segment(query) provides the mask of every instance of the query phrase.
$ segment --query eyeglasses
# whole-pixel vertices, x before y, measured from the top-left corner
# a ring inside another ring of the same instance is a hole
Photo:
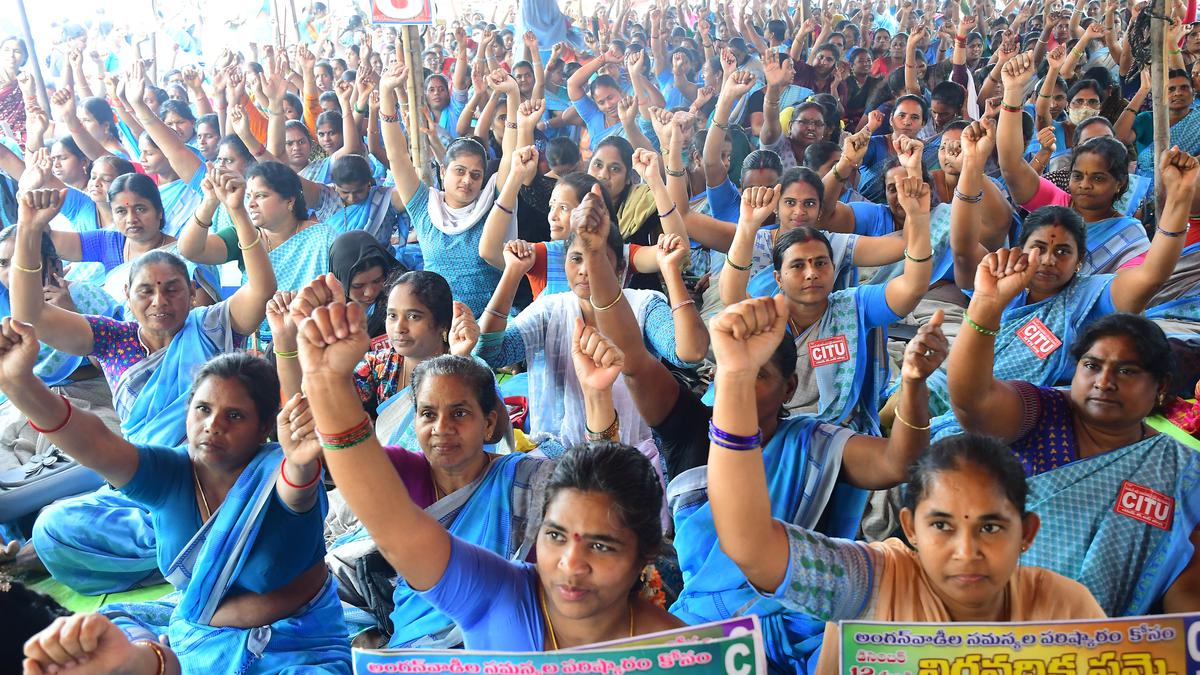
[[[818,128],[826,126],[826,123],[822,120],[817,120],[797,119],[795,123],[800,126],[814,128]]]

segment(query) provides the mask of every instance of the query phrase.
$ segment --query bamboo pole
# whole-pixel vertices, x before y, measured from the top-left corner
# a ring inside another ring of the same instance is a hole
[[[157,87],[159,83],[158,76],[158,62],[157,35],[159,23],[159,17],[156,0],[150,0],[151,10],[153,21],[153,30],[150,35],[152,58],[150,66],[150,75],[153,85]]]
[[[1153,6],[1154,13],[1151,18],[1151,81],[1155,158],[1154,167],[1156,216],[1162,213],[1164,208],[1163,197],[1165,193],[1159,170],[1159,160],[1169,148],[1170,137],[1169,124],[1169,110],[1166,97],[1168,51],[1171,47],[1168,43],[1168,27],[1163,19],[1157,18],[1168,15],[1169,9],[1167,0],[1155,0]]]
[[[25,40],[28,50],[29,61],[32,65],[32,73],[36,87],[36,93],[41,107],[48,113],[51,109],[45,83],[26,11],[24,0],[18,0],[18,8]]]
[[[405,85],[408,93],[408,122],[406,129],[409,135],[409,144],[412,162],[422,180],[429,184],[428,167],[425,159],[424,138],[420,132],[423,89],[420,85],[422,69],[420,46],[419,27],[414,25],[403,25],[402,30],[403,57],[408,70],[408,81]]]

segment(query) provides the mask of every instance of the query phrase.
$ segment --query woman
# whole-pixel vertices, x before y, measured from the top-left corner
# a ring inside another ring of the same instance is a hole
[[[571,75],[567,82],[568,96],[579,116],[583,121],[589,134],[591,150],[598,153],[601,141],[625,132],[618,113],[618,104],[624,94],[617,80],[607,74],[591,79],[603,66],[612,64],[618,68],[626,58],[614,45],[607,51],[585,64]]]
[[[199,151],[200,149],[196,143],[196,132],[197,118],[185,101],[169,100],[162,103],[157,115],[169,129],[175,132],[176,136],[187,145]],[[200,158],[204,159],[202,150]]]
[[[1033,60],[1031,54],[1021,54],[1012,58],[1003,68],[1004,97],[996,134],[996,146],[1001,172],[1013,202],[1030,211],[1048,204],[1069,206],[1080,214],[1087,225],[1088,249],[1080,271],[1086,274],[1112,274],[1126,262],[1147,250],[1149,245],[1143,224],[1134,218],[1122,215],[1115,205],[1128,186],[1128,156],[1123,144],[1113,138],[1094,138],[1072,149],[1072,168],[1070,189],[1064,192],[1040,176],[1023,157],[1021,138],[1022,94],[1033,71]]]
[[[319,668],[328,673],[350,673],[349,652],[337,588],[324,566],[321,528],[325,507],[322,500],[320,450],[311,431],[303,432],[294,402],[279,418],[287,449],[265,441],[276,419],[278,383],[267,362],[244,353],[219,355],[201,368],[185,402],[188,432],[186,454],[151,444],[134,444],[107,428],[98,417],[61,401],[31,371],[39,347],[34,327],[6,318],[0,325],[0,383],[36,427],[46,429],[51,441],[105,478],[126,499],[149,510],[159,570],[180,592],[173,600],[109,606],[108,611],[131,639],[155,641],[165,634],[175,657],[189,669],[225,673],[277,673],[286,668]],[[165,648],[153,650],[165,659]]]
[[[647,178],[641,183],[634,182],[637,175],[646,176],[646,162],[654,161],[654,175],[658,175],[658,155],[638,153],[636,159],[633,146],[623,138],[615,136],[599,141],[588,164],[588,174],[600,181],[612,197],[617,217],[615,223],[623,240],[643,246],[653,246],[661,233],[681,234],[682,230],[682,218],[676,227],[668,228],[664,226],[663,220],[675,205],[669,201],[660,205],[661,197],[666,194],[664,185],[661,196],[656,190],[657,185]],[[656,287],[647,284],[648,280],[643,277],[639,286],[635,280],[635,287]]]
[[[68,354],[95,357],[112,389],[122,434],[133,442],[173,447],[184,441],[186,430],[186,400],[190,375],[198,365],[217,353],[233,350],[263,320],[265,305],[276,287],[271,266],[240,203],[246,186],[235,175],[218,173],[208,181],[228,205],[236,204],[238,227],[247,248],[248,283],[227,300],[211,306],[192,309],[191,281],[185,264],[169,252],[151,251],[130,264],[128,316],[134,320],[123,322],[65,311],[43,301],[43,288],[32,273],[39,258],[41,234],[60,205],[60,193],[43,189],[26,193],[13,265],[18,274],[11,281],[13,317],[39,328],[46,345]],[[129,588],[153,573],[153,539],[146,512],[108,490],[56,505],[41,514],[34,530],[35,548],[55,577],[80,592],[113,592]],[[78,527],[95,516],[98,524],[107,515],[106,527]]]
[[[969,315],[980,328],[961,332],[951,355],[949,387],[953,410],[965,429],[994,436],[1013,446],[1030,478],[1032,501],[1044,515],[1047,545],[1032,547],[1024,562],[1048,567],[1087,585],[1110,617],[1157,612],[1193,611],[1200,603],[1196,590],[1198,570],[1192,555],[1200,520],[1195,485],[1200,476],[1200,464],[1194,451],[1147,426],[1143,420],[1164,405],[1174,366],[1170,347],[1160,328],[1144,318],[1118,313],[1092,322],[1071,345],[1072,358],[1078,361],[1068,392],[1023,381],[1001,381],[992,376],[994,327],[1000,324],[1003,308],[1032,282],[1039,266],[1041,251],[1001,250],[988,255],[978,267]],[[1153,508],[1133,507],[1131,493]]]
[[[497,186],[505,184],[512,161],[501,161],[498,171],[485,184],[486,150],[474,139],[458,139],[447,149],[443,172],[444,192],[422,183],[409,155],[408,142],[395,116],[381,114],[382,132],[397,191],[402,199],[420,243],[426,269],[442,275],[456,290],[456,297],[467,305],[475,316],[480,316],[499,280],[499,273],[479,257],[479,243],[483,230],[483,223],[497,196]],[[396,88],[405,83],[406,67],[397,63],[382,79],[380,85],[380,110],[393,110],[396,105]],[[508,119],[517,120],[519,97],[515,80],[508,76],[498,77],[494,73],[493,86],[507,92]],[[510,126],[504,133],[504,156],[509,158],[516,146],[516,130]]]
[[[566,240],[565,272],[573,293],[543,294],[509,323],[508,315],[518,284],[535,262],[531,245],[514,240],[505,246],[505,271],[480,323],[481,337],[478,355],[494,368],[525,361],[529,364],[530,428],[552,434],[567,446],[585,437],[584,404],[572,376],[569,360],[569,328],[575,318],[582,318],[588,326],[596,325],[597,317],[623,298],[629,301],[653,351],[679,367],[688,367],[702,360],[707,351],[707,333],[683,284],[680,269],[689,252],[684,239],[663,234],[657,253],[671,296],[669,305],[660,292],[629,289],[615,291],[601,300],[588,283],[599,267],[620,277],[625,265],[623,246],[607,210],[599,184],[594,186],[583,202],[603,211],[603,229],[581,233],[574,226],[582,205],[572,213],[573,230]],[[613,394],[618,410],[627,422],[619,435],[623,442],[634,446],[651,437],[649,430],[636,415],[623,380],[615,385]]]
[[[22,90],[18,81],[22,76],[21,69],[27,61],[29,56],[27,45],[23,39],[15,36],[9,36],[0,41],[0,118],[11,130],[17,142],[24,146],[25,132],[25,107]],[[28,78],[28,73],[23,76]]]
[[[559,650],[678,627],[681,623],[663,610],[634,595],[642,569],[653,559],[662,542],[661,487],[650,463],[635,450],[612,442],[578,446],[565,454],[549,479],[536,541],[536,564],[513,562],[449,534],[438,521],[419,508],[358,410],[351,375],[367,346],[361,307],[319,308],[301,327],[300,348],[304,378],[313,386],[312,405],[317,428],[362,430],[321,439],[328,445],[337,442],[347,450],[327,453],[329,468],[353,511],[360,517],[389,564],[431,605],[448,615],[461,628],[466,649],[520,651]],[[458,420],[481,414],[469,395],[458,405],[440,399],[420,406],[421,415],[434,430],[445,429]],[[329,317],[339,317],[324,334],[320,326]],[[447,441],[445,453],[458,450]]]
[[[60,181],[70,187],[80,190],[86,188],[91,170],[91,162],[71,137],[67,136],[55,141],[51,146],[49,152],[52,174]]]
[[[90,158],[96,160],[107,153],[126,160],[130,159],[128,152],[121,142],[120,129],[112,108],[105,98],[97,97],[88,97],[79,101],[77,110],[74,95],[66,98],[62,108],[54,107],[59,120],[65,122],[72,136]]]
[[[215,162],[218,158],[219,144],[224,139],[220,131],[219,119],[216,114],[209,113],[196,118],[194,144],[200,152],[205,162]]]
[[[369,335],[372,339],[373,346],[377,346],[386,331],[385,322],[387,317],[388,281],[405,270],[395,257],[370,234],[360,231],[348,231],[335,238],[329,250],[329,270],[345,290],[346,299],[359,303],[367,310]]]
[[[928,118],[928,105],[922,97],[915,95],[899,96],[890,115],[891,133],[871,137],[857,168],[860,173],[859,191],[872,202],[881,203],[887,202],[885,184],[886,164],[888,160],[900,154],[900,145],[897,141],[897,136],[916,140],[918,132],[924,127]]]

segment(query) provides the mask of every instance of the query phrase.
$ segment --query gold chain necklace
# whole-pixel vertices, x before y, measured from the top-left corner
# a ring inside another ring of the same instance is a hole
[[[194,462],[192,462],[192,469],[196,490],[200,498],[200,502],[202,505],[202,510],[201,514],[205,523],[210,517],[211,519],[212,511],[208,504],[206,496],[199,481]]]
[[[552,651],[558,651],[559,647],[556,634],[546,601],[544,591],[539,582],[538,587],[539,600],[542,612],[545,618],[552,646]],[[629,637],[634,637],[634,612],[633,603],[630,601],[629,610]]]

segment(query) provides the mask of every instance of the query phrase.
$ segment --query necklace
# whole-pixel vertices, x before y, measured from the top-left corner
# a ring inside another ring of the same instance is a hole
[[[199,481],[194,462],[193,461],[192,466],[193,477],[195,484],[195,488],[199,497],[199,501],[198,506],[202,506],[201,514],[205,523],[210,517],[211,519],[212,511],[208,504],[207,499]]]
[[[539,600],[543,616],[545,617],[553,651],[558,651],[559,647],[556,634],[546,602],[544,591],[539,582],[538,589]],[[629,605],[629,637],[634,637],[634,612],[632,601]]]
[[[431,481],[433,484],[435,496],[435,502],[439,501],[444,497],[452,493],[443,492],[436,479],[431,470]],[[485,459],[484,467],[481,474],[487,470],[494,456],[486,452],[484,453]]]
[[[131,241],[127,238],[124,243],[122,253],[125,260],[130,260],[130,253],[132,249]],[[165,233],[160,231],[158,242],[149,250],[161,248],[166,237]]]

